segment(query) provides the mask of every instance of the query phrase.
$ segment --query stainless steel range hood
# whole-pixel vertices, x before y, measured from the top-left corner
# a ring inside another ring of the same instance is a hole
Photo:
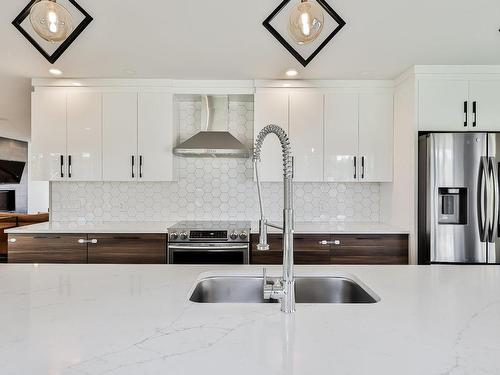
[[[201,128],[204,129],[185,141],[179,144],[173,151],[175,155],[186,157],[221,157],[248,158],[250,155],[249,149],[232,135],[228,130],[228,96],[206,96],[202,96],[201,121]]]

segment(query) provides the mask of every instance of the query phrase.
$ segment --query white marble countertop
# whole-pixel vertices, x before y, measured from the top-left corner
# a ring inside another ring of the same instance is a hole
[[[500,266],[331,266],[297,267],[297,274],[314,273],[331,274],[346,273],[354,275],[382,298],[377,304],[298,304],[295,315],[286,316],[279,312],[279,304],[197,304],[188,302],[188,294],[201,272],[219,272],[260,274],[261,269],[254,266],[205,267],[201,266],[65,265],[0,265],[0,317],[0,363],[2,375],[48,374],[83,375],[111,374],[116,375],[160,374],[207,375],[341,374],[428,375],[449,374],[500,374],[500,328]],[[272,267],[270,274],[280,273],[280,267]]]
[[[408,234],[409,231],[384,223],[344,222],[295,222],[294,233],[310,234],[333,233],[342,234]],[[252,233],[258,233],[258,222],[252,222]],[[268,233],[280,233],[281,231],[270,226],[268,229]],[[282,225],[278,222],[270,222],[277,225]]]
[[[88,222],[84,223],[72,222],[47,222],[20,227],[12,228],[4,231],[7,233],[18,234],[56,233],[154,233],[167,233],[170,226],[175,224],[175,222],[159,222],[155,221],[131,222],[123,221],[125,222]]]
[[[46,222],[22,227],[12,228],[5,231],[7,233],[19,234],[54,233],[167,233],[169,227],[175,225],[177,222],[125,222],[96,222],[92,223],[62,222]],[[358,234],[401,234],[405,234],[409,231],[402,229],[383,223],[367,223],[345,222],[295,222],[295,233],[340,233],[347,234],[351,233]],[[252,222],[252,233],[258,233],[258,222]],[[269,228],[269,233],[278,233],[279,231],[273,228]]]

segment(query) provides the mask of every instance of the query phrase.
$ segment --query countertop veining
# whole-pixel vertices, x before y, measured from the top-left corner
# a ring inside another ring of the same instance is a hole
[[[500,266],[336,266],[296,267],[297,274],[316,273],[334,275],[342,272],[354,275],[382,298],[375,304],[332,304],[320,305],[298,304],[296,314],[288,316],[281,313],[279,304],[196,304],[188,301],[189,292],[202,273],[217,274],[222,270],[230,274],[261,274],[262,269],[254,266],[82,265],[0,265],[0,315],[4,323],[0,327],[0,365],[5,375],[44,374],[77,375],[197,374],[238,375],[379,374],[389,375],[500,374],[500,362],[497,354],[500,350]],[[270,275],[278,275],[282,270],[278,266],[269,268]]]

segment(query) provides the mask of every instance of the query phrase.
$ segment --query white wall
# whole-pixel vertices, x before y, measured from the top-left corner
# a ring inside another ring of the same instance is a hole
[[[0,136],[2,137],[27,141],[30,139],[31,104],[31,80],[27,78],[7,76],[0,76]]]
[[[0,136],[2,137],[26,141],[30,141],[31,131],[31,79],[21,77],[5,76],[0,76]],[[28,213],[47,212],[49,205],[49,187],[48,182],[37,182],[31,181],[30,167],[30,163],[28,160]]]
[[[410,231],[410,263],[416,264],[416,251],[415,212],[416,204],[415,200],[416,168],[416,141],[417,137],[416,124],[416,91],[415,77],[411,76],[398,84],[395,89],[394,98],[394,178],[392,183],[381,183],[381,220]]]

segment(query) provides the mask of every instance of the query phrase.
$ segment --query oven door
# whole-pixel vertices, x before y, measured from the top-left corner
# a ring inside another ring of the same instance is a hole
[[[168,260],[169,264],[249,264],[249,243],[169,243],[168,248]]]

